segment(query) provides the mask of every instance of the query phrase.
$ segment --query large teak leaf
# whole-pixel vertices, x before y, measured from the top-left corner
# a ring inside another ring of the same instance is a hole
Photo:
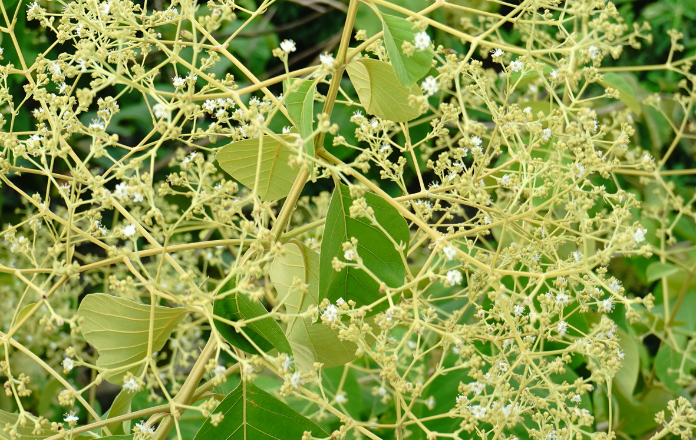
[[[270,277],[278,293],[279,300],[284,302],[288,315],[295,315],[306,311],[311,305],[318,306],[319,298],[319,254],[298,241],[294,240],[284,245],[284,253],[275,258],[270,269]],[[286,332],[289,341],[293,349],[293,353],[296,365],[306,371],[313,370],[313,362],[320,362],[324,364],[324,369],[345,364],[354,360],[357,347],[353,342],[340,340],[336,331],[320,322],[313,323],[310,318],[295,317],[290,317]],[[295,278],[308,286],[307,290],[292,288]]]
[[[326,219],[324,236],[321,247],[320,268],[320,300],[327,297],[332,303],[342,297],[345,301],[353,300],[360,306],[369,305],[380,298],[379,283],[364,271],[354,267],[344,267],[339,273],[331,266],[334,256],[345,262],[342,244],[354,236],[358,241],[357,251],[365,266],[377,277],[388,286],[394,288],[402,286],[405,278],[405,254],[409,239],[409,231],[406,221],[398,211],[377,195],[367,192],[364,196],[367,203],[374,211],[374,216],[382,230],[365,217],[351,218],[349,214],[353,199],[347,186],[339,184],[332,196]],[[368,316],[388,308],[388,303],[384,301],[372,309]],[[405,247],[402,251],[396,249],[394,242]],[[385,234],[382,229],[386,230],[389,235]]]
[[[100,293],[86,295],[79,306],[78,315],[82,320],[81,329],[86,341],[97,349],[99,355],[97,366],[101,371],[105,369],[118,370],[105,373],[105,377],[110,383],[121,384],[124,376],[127,372],[136,373],[140,365],[126,367],[145,358],[147,354],[149,335],[151,306],[126,299]],[[168,339],[172,331],[185,315],[187,309],[155,306],[153,338],[152,348],[153,352],[161,350]]]
[[[230,143],[221,149],[216,155],[221,168],[242,184],[253,190],[255,185],[259,159],[259,150],[261,141],[260,171],[258,179],[258,186],[255,193],[264,201],[277,200],[287,196],[300,169],[299,167],[290,168],[289,162],[292,156],[297,154],[294,150],[279,140],[267,135]],[[293,143],[294,137],[286,136],[284,140],[289,143]]]
[[[410,87],[425,75],[430,70],[434,54],[431,49],[423,50],[416,50],[410,57],[403,53],[402,46],[404,42],[412,42],[415,38],[417,31],[413,29],[414,23],[402,18],[384,14],[382,14],[384,38],[385,44],[390,61],[399,80],[401,85],[405,87]]]
[[[208,418],[196,435],[194,440],[260,440],[301,439],[306,431],[310,431],[313,437],[323,438],[328,435],[322,428],[271,395],[249,382],[243,380],[218,406],[215,412],[222,413],[224,417],[217,427],[213,426]]]
[[[313,130],[313,118],[314,96],[316,87],[316,83],[308,79],[303,80],[297,79],[291,79],[290,84],[294,86],[300,81],[302,81],[298,88],[292,92],[288,93],[285,81],[284,84],[284,92],[286,95],[285,101],[287,106],[288,112],[300,135],[305,142],[305,151],[309,156],[314,157],[314,147],[313,140],[310,136]]]
[[[213,310],[215,315],[234,322],[254,319],[254,320],[243,325],[239,332],[233,326],[215,319],[216,328],[229,343],[248,353],[259,354],[257,347],[265,353],[275,348],[280,353],[291,354],[292,350],[288,341],[278,323],[268,313],[264,306],[259,302],[252,301],[248,296],[243,293],[235,292],[215,301]],[[229,290],[234,287],[235,283],[231,283],[225,288]],[[266,315],[263,319],[256,318]]]
[[[421,114],[418,109],[409,105],[409,95],[423,96],[420,87],[414,84],[409,88],[400,85],[394,69],[390,64],[378,60],[370,59],[359,59],[348,64],[346,68],[361,103],[367,112],[381,118],[397,122],[406,122],[416,118]]]

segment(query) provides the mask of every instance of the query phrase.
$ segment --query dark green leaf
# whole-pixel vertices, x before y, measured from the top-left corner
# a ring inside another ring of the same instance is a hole
[[[217,440],[222,438],[226,440],[262,440],[301,439],[305,431],[310,431],[314,437],[324,437],[328,435],[319,426],[274,397],[256,386],[251,382],[242,381],[239,386],[226,397],[217,407],[216,413],[222,413],[224,418],[217,427],[213,426],[208,418],[193,440]]]
[[[220,321],[215,321],[216,328],[227,341],[234,346],[248,353],[259,354],[259,352],[253,344],[266,353],[274,348],[280,353],[292,353],[291,347],[277,322],[268,313],[261,303],[252,301],[248,296],[243,293],[234,292],[224,297],[216,300],[213,311],[215,315],[230,321],[241,321],[268,315],[264,318],[255,320],[246,324],[239,332],[232,326]],[[226,286],[227,291],[234,289],[235,283],[231,283]]]
[[[382,228],[388,232],[389,237],[366,217],[351,218],[349,214],[353,199],[347,186],[339,184],[332,197],[326,219],[325,232],[321,247],[320,264],[320,299],[327,298],[333,303],[341,297],[346,301],[353,300],[360,306],[370,305],[384,295],[379,293],[379,284],[364,271],[353,267],[345,267],[338,273],[332,266],[333,257],[345,262],[342,244],[354,236],[358,241],[357,251],[364,264],[371,272],[388,286],[394,288],[403,285],[406,272],[404,262],[406,248],[402,251],[397,250],[392,240],[398,245],[407,246],[409,241],[409,229],[403,216],[383,199],[369,192],[364,195],[367,204],[373,209],[376,220]],[[385,300],[371,309],[369,316],[386,309],[389,305]]]
[[[432,50],[416,50],[411,57],[404,54],[402,48],[403,41],[413,42],[417,31],[413,29],[414,23],[402,18],[384,14],[382,14],[384,36],[384,40],[390,61],[402,86],[406,87],[410,87],[426,74],[430,70],[432,61],[434,55]]]

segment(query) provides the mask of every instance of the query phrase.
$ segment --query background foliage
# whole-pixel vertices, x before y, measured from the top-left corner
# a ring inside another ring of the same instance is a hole
[[[696,258],[694,120],[694,8],[689,0],[603,2],[586,0],[505,2],[408,0],[395,2],[297,1],[40,1],[4,0],[0,22],[1,209],[0,286],[0,370],[6,392],[0,395],[0,438],[219,438],[215,427],[252,439],[317,437],[392,439],[467,438],[636,438],[693,436],[696,356]],[[408,57],[403,43],[425,30],[434,44]],[[373,59],[353,61],[339,82],[349,47]],[[423,80],[437,77],[437,91],[430,94]],[[278,50],[286,39],[293,39],[296,51]],[[177,403],[180,418],[174,423],[169,402]],[[398,19],[412,17],[416,30]],[[512,63],[525,57],[521,71]],[[121,416],[107,425],[96,421]]]

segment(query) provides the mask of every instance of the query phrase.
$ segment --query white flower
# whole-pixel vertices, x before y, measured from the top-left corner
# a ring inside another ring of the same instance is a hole
[[[422,50],[428,49],[430,45],[431,40],[429,36],[426,32],[420,32],[415,35],[415,45],[417,49]]]
[[[187,168],[189,164],[193,162],[194,158],[196,157],[198,153],[196,152],[192,152],[182,160],[181,167],[185,169]]]
[[[378,390],[378,394],[381,396],[383,396],[387,394],[387,389],[383,387],[380,387]]]
[[[492,52],[492,56],[493,58],[502,56],[504,53],[504,51],[502,49],[498,48]]]
[[[28,5],[28,11],[29,13],[36,12],[36,13],[40,12],[41,9],[37,2],[33,2],[32,4]]]
[[[103,122],[99,119],[95,120],[94,119],[90,125],[90,128],[98,129],[103,130],[105,129],[105,126]]]
[[[556,299],[555,300],[556,304],[560,306],[564,306],[568,304],[569,302],[569,296],[566,294],[561,292],[556,295]]]
[[[512,182],[510,175],[506,174],[500,179],[500,184],[505,187],[508,187]]]
[[[514,308],[514,312],[515,316],[519,316],[518,317],[523,315],[525,311],[525,307],[520,305],[515,305]]]
[[[597,131],[598,127],[598,122],[597,120],[593,120],[590,129],[593,131]]]
[[[518,72],[522,70],[524,66],[524,64],[518,59],[519,60],[512,61],[509,66],[512,71],[514,72]]]
[[[640,227],[638,227],[634,233],[633,237],[636,242],[636,243],[640,243],[644,241],[645,239],[645,233],[647,233],[647,229]]]
[[[621,287],[621,286],[618,280],[614,279],[609,285],[609,289],[613,291],[614,292],[618,292]]]
[[[482,407],[480,405],[476,405],[470,408],[473,416],[478,419],[485,417],[488,408]]]
[[[531,115],[531,112],[532,108],[528,106],[523,109],[523,112],[529,115]]]
[[[290,356],[286,355],[286,357],[284,361],[282,362],[281,367],[284,369],[282,370],[288,371],[291,369],[292,365],[292,359]]]
[[[299,372],[295,372],[291,377],[290,381],[292,386],[297,389],[302,383],[302,374]]]
[[[553,70],[550,74],[553,79],[557,79],[557,74],[559,73],[555,70]]]
[[[217,377],[221,377],[225,374],[226,370],[225,366],[223,365],[217,365],[213,370],[213,374]]]
[[[565,335],[567,332],[568,327],[568,323],[564,321],[559,321],[557,325],[557,330],[560,335]]]
[[[436,404],[436,399],[431,395],[426,402],[426,406],[429,410],[433,410],[435,408]]]
[[[322,314],[322,318],[329,322],[333,322],[337,320],[338,320],[338,310],[336,306],[332,304],[330,304]]]
[[[122,201],[129,198],[130,196],[130,190],[127,184],[122,182],[116,186],[114,193],[115,197]]]
[[[131,223],[129,223],[129,224],[122,228],[121,228],[120,232],[126,237],[133,237],[136,233],[136,226]]]
[[[64,369],[65,370],[69,372],[70,371],[74,368],[74,362],[71,358],[67,357],[62,361],[62,365]]]
[[[481,143],[482,145],[482,140],[481,138],[477,136],[473,136],[472,138],[471,136],[471,142],[476,146],[480,147]]]
[[[503,361],[498,364],[498,369],[500,369],[502,371],[507,371],[508,369],[508,364],[505,362]]]
[[[160,103],[158,103],[153,106],[153,112],[155,117],[159,119],[159,118],[163,118],[167,117],[168,113],[166,106]]]
[[[588,53],[591,59],[594,59],[601,54],[601,53],[600,49],[593,45],[591,45],[588,49]]]
[[[581,178],[585,171],[585,167],[579,164],[576,164],[575,167],[576,167],[576,171],[575,174],[577,178]]]
[[[66,91],[67,85],[65,82],[61,82],[63,83],[59,86],[59,93],[62,94]]]
[[[552,132],[550,128],[545,128],[543,131],[542,139],[546,141],[547,141],[551,138],[552,134]]]
[[[512,403],[507,405],[502,407],[501,409],[505,418],[509,418],[517,409],[518,407],[516,403],[513,409]]]
[[[479,394],[485,389],[485,385],[484,384],[477,381],[476,382],[472,382],[468,384],[470,388],[475,394]]]
[[[140,422],[135,424],[136,428],[138,428],[139,432],[143,434],[154,434],[155,430],[151,427],[147,427],[144,423]]]
[[[353,249],[349,249],[344,252],[344,258],[348,261],[353,261],[353,260],[355,257],[355,253]]]
[[[123,385],[123,389],[130,393],[136,392],[139,388],[139,385],[135,378],[131,377],[125,381]]]
[[[172,80],[174,87],[183,87],[185,84],[185,80],[179,76],[175,76]]]
[[[341,393],[342,394],[337,394],[335,397],[336,402],[340,404],[343,404],[347,402],[348,400],[345,396],[345,395]]]
[[[285,126],[287,127],[283,127],[282,132],[282,134],[289,134],[291,131],[291,127],[289,126]]]
[[[447,274],[446,278],[451,287],[452,286],[459,285],[462,281],[462,276],[459,270],[455,269],[448,271]]]
[[[336,301],[336,305],[340,307],[341,306],[346,303],[344,299],[342,297],[338,297],[340,298]]]
[[[325,53],[320,55],[320,61],[323,66],[328,69],[334,68],[333,67],[334,63],[334,59],[333,55],[328,53]]]
[[[605,313],[609,313],[613,310],[614,306],[610,299],[606,299],[602,301],[602,308]]]
[[[422,82],[421,86],[426,93],[430,96],[431,96],[437,92],[438,92],[439,88],[437,81],[433,76],[429,76]]]
[[[443,252],[449,261],[453,260],[454,258],[457,254],[456,250],[453,246],[449,245],[443,248]]]
[[[625,354],[620,348],[618,349],[617,350],[617,355],[619,359],[623,360],[625,356]]]
[[[65,414],[64,421],[69,423],[71,422],[75,422],[79,420],[80,419],[76,416],[74,411],[70,411],[69,413]]]
[[[110,2],[106,2],[101,4],[101,13],[105,15],[108,15],[110,12],[111,4]]]
[[[582,397],[578,394],[575,394],[570,400],[575,403],[580,403],[582,401]]]
[[[575,260],[575,262],[581,262],[582,258],[582,256],[580,252],[576,250],[576,251],[573,252],[573,256]]]
[[[461,404],[469,400],[468,399],[466,396],[462,395],[458,395],[456,398],[456,404]]]
[[[492,222],[492,221],[489,216],[485,215],[487,216],[484,216],[484,224],[487,225],[491,224]]]
[[[207,99],[203,105],[203,107],[204,109],[209,112],[213,112],[216,108],[217,104],[215,100],[211,100],[209,99],[208,101]]]
[[[296,51],[296,46],[293,40],[292,40],[287,39],[280,43],[280,48],[287,53]]]

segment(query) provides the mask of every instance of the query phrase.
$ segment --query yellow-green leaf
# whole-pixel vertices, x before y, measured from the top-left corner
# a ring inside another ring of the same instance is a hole
[[[409,42],[413,42],[417,31],[413,29],[414,23],[403,18],[382,14],[383,30],[383,36],[390,62],[393,67],[401,85],[405,87],[410,87],[426,74],[431,69],[431,65],[434,54],[431,49],[423,50],[416,50],[410,57],[403,53],[402,46],[405,41]]]
[[[270,277],[278,293],[279,300],[283,301],[288,314],[295,315],[306,311],[311,305],[318,306],[319,290],[319,254],[298,241],[294,240],[284,246],[284,253],[276,257],[270,268]],[[312,363],[317,362],[323,362],[325,368],[342,365],[356,359],[355,353],[358,347],[352,342],[340,340],[336,331],[321,323],[313,323],[310,318],[291,317],[286,330],[286,334],[292,347],[296,365],[305,370],[313,370]],[[307,290],[292,288],[295,279],[299,279],[303,283],[308,285]]]
[[[393,67],[389,64],[378,60],[370,59],[360,59],[349,63],[346,69],[361,102],[367,113],[372,114],[378,117],[396,122],[406,122],[416,118],[421,114],[418,109],[409,105],[409,95],[423,96],[419,86],[415,84],[409,88],[402,86],[399,82]]]
[[[258,137],[230,143],[224,147],[217,154],[217,159],[222,169],[228,173],[242,184],[254,190],[258,165],[260,159],[260,172],[258,178],[258,186],[255,193],[264,201],[277,200],[287,196],[300,169],[299,167],[290,168],[289,162],[291,157],[297,153],[286,144],[295,141],[293,136],[284,136],[282,141],[266,135]],[[259,157],[259,148],[261,148],[261,154]]]
[[[143,304],[127,299],[100,293],[87,295],[82,301],[78,310],[78,315],[82,320],[81,329],[85,340],[97,350],[99,355],[97,366],[101,372],[107,369],[114,371],[105,372],[105,377],[110,383],[119,384],[123,383],[123,377],[128,371],[134,374],[139,370],[139,365],[130,366],[146,357],[148,348],[151,306]],[[172,331],[185,315],[187,309],[155,306],[152,348],[153,352],[161,350],[168,339]]]

